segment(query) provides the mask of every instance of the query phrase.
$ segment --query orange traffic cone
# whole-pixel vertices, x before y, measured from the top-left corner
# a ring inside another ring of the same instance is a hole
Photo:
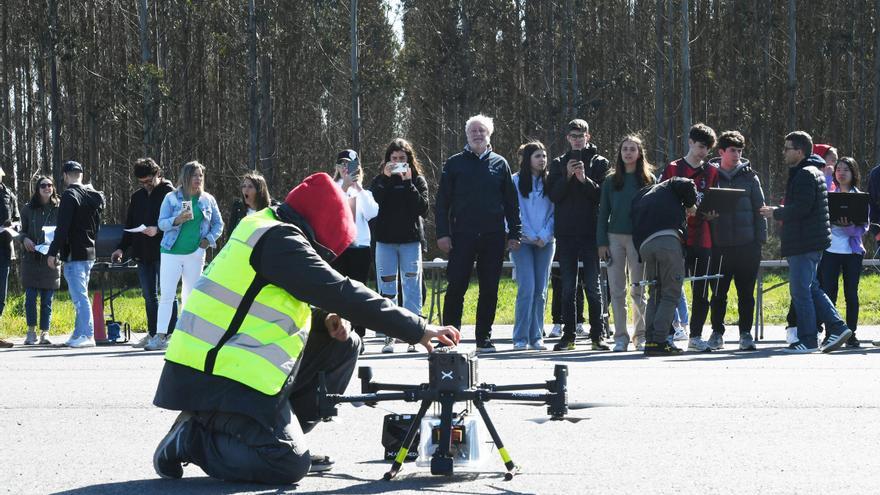
[[[93,295],[92,312],[94,328],[94,337],[95,341],[103,341],[107,340],[105,325],[105,320],[103,298],[101,292],[95,292]]]

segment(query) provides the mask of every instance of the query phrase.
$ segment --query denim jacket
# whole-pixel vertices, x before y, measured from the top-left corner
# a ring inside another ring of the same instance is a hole
[[[182,211],[183,194],[180,187],[167,194],[161,204],[158,222],[158,227],[165,233],[160,246],[165,249],[172,249],[180,232],[180,225],[173,225],[174,220]],[[216,240],[221,236],[223,229],[223,221],[216,201],[213,196],[206,192],[202,192],[199,197],[198,206],[204,215],[200,225],[200,237],[208,240],[210,247],[216,248]]]

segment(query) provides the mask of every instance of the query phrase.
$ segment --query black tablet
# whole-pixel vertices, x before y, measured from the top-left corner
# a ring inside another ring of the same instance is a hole
[[[704,192],[704,195],[699,205],[698,211],[703,212],[709,212],[716,211],[719,215],[733,213],[738,199],[748,193],[743,189],[719,188],[710,188]]]
[[[869,193],[856,193],[830,192],[828,195],[828,200],[830,219],[832,223],[837,223],[842,218],[847,218],[850,223],[857,224],[864,224],[868,222]]]

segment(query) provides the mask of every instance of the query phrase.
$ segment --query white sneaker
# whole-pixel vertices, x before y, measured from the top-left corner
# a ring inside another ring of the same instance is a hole
[[[513,348],[514,351],[518,351],[525,350],[529,347],[526,343],[522,342],[523,343],[514,343]]]
[[[687,350],[695,352],[711,352],[712,350],[708,343],[698,337],[689,338]]]
[[[557,338],[562,336],[562,325],[560,324],[554,324],[548,336],[550,338]]]
[[[93,337],[85,336],[81,336],[68,343],[68,347],[75,348],[80,348],[95,347],[96,345],[95,341]]]
[[[585,330],[583,323],[578,323],[576,327],[576,336],[581,337],[588,337],[589,333]]]
[[[166,350],[168,346],[168,341],[170,340],[166,334],[157,333],[144,347],[144,351]]]
[[[143,348],[148,344],[152,337],[151,335],[147,334],[135,343],[131,344],[132,349],[133,348]]]
[[[616,342],[612,350],[614,352],[626,352],[628,349],[628,343],[626,342]]]
[[[542,340],[539,340],[533,344],[529,345],[529,348],[533,350],[538,350],[540,351],[547,350],[547,348]]]
[[[681,341],[688,340],[689,337],[688,334],[683,326],[679,324],[680,325],[674,325],[675,331],[673,337],[673,341]]]
[[[785,332],[786,330],[786,343],[791,344],[795,343],[799,341],[797,333],[797,327],[786,327]]]
[[[386,336],[384,345],[381,350],[382,353],[393,353],[394,351],[394,339]]]
[[[63,345],[66,346],[70,346],[70,344],[78,339],[79,338],[75,337],[73,333],[72,333],[69,338],[65,341]]]

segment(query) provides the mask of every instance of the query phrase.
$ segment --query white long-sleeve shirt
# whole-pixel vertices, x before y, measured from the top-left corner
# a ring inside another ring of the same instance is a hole
[[[373,197],[372,192],[367,189],[362,189],[358,192],[354,187],[349,187],[347,191],[344,191],[349,198],[355,198],[355,214],[354,218],[357,230],[356,237],[350,246],[357,247],[369,247],[371,243],[371,238],[369,226],[369,221],[377,216],[379,211],[379,206]],[[342,187],[342,179],[335,181],[340,188]]]

